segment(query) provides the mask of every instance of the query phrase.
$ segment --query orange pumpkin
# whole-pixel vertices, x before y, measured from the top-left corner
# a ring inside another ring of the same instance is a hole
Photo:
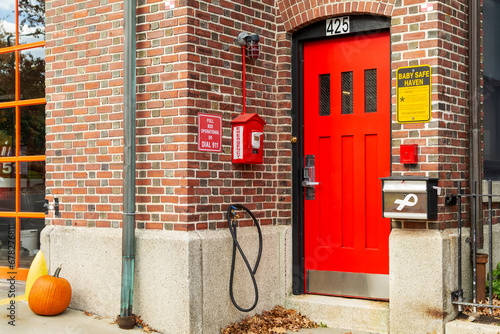
[[[69,282],[63,278],[59,278],[61,267],[60,267],[55,270],[54,276],[45,275],[38,278],[33,285],[28,298],[28,303],[31,310],[35,313],[41,315],[56,315],[62,313],[69,306],[71,299],[71,287]]]

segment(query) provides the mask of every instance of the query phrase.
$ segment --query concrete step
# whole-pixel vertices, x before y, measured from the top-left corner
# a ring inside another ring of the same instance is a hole
[[[446,333],[449,334],[498,334],[500,331],[498,326],[494,324],[486,324],[474,323],[463,320],[454,320],[446,324]]]
[[[333,333],[378,333],[385,334],[389,333],[389,302],[384,302],[358,299],[313,295],[301,295],[297,296],[293,295],[286,298],[286,307],[297,310],[303,315],[316,322],[325,324],[331,330],[339,330]]]

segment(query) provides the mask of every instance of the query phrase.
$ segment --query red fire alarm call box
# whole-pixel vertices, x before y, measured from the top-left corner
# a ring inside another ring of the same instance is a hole
[[[242,114],[231,121],[232,125],[232,163],[259,164],[263,162],[263,127],[266,123],[257,113],[250,113],[248,114]]]
[[[418,145],[416,144],[404,144],[400,145],[400,162],[403,164],[417,164],[418,162]]]

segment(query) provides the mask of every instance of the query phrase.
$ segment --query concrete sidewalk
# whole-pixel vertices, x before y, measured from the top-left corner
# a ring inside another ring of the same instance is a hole
[[[0,305],[0,333],[10,333],[29,334],[33,333],[68,334],[66,333],[76,334],[99,333],[99,334],[126,333],[145,333],[136,327],[131,330],[122,330],[114,323],[114,319],[105,318],[101,319],[91,316],[87,316],[81,311],[69,309],[56,316],[39,316],[30,311],[27,301],[20,301],[15,303],[15,321],[13,327],[10,323],[8,305]]]
[[[3,304],[0,303],[0,333],[39,334],[81,334],[94,333],[103,334],[146,333],[137,327],[131,330],[124,330],[120,329],[113,319],[85,315],[83,311],[68,309],[61,314],[54,316],[41,316],[37,315],[30,310],[27,301],[15,301],[13,309],[5,298],[8,296],[10,285],[6,280],[0,280],[0,300],[4,300]],[[369,334],[364,332],[326,328],[317,328],[315,329],[302,329],[298,333],[307,334]],[[20,296],[24,294],[25,286],[25,282],[16,282],[15,287],[15,292],[16,296]],[[179,333],[162,333],[165,334],[181,334]],[[14,318],[9,317],[12,314]],[[286,333],[294,333],[290,331]]]
[[[86,315],[81,311],[69,309],[57,316],[38,316],[31,311],[26,301],[15,302],[15,326],[10,325],[8,315],[7,305],[0,305],[0,333],[29,334],[41,333],[60,334],[85,334],[92,333],[105,334],[146,333],[137,327],[131,330],[122,330],[115,324],[113,319],[106,318],[100,319],[96,317]],[[299,331],[299,333],[306,334],[343,334],[347,333],[358,334],[362,334],[359,332],[355,332],[326,328],[318,328],[314,329],[304,329]],[[165,334],[180,334],[178,333],[162,333]],[[290,331],[286,333],[294,333]]]
[[[7,280],[0,280],[0,333],[39,334],[69,334],[67,333],[75,334],[100,333],[104,334],[111,333],[145,333],[136,327],[132,330],[122,330],[114,323],[114,319],[105,318],[99,319],[96,317],[85,315],[83,311],[68,309],[61,314],[54,316],[41,316],[37,315],[31,311],[26,301],[15,300],[15,304],[10,304],[10,300],[5,300],[9,295],[9,290],[15,293],[16,297],[24,295],[25,286],[25,282],[17,281],[13,290],[10,284]]]
[[[100,319],[96,317],[86,315],[81,311],[69,309],[57,316],[39,316],[30,311],[27,301],[22,301],[15,304],[15,326],[10,325],[8,315],[7,305],[0,306],[0,333],[29,334],[36,333],[65,334],[69,333],[74,334],[81,334],[96,333],[103,334],[146,333],[137,327],[131,330],[122,330],[114,323],[113,319],[106,318]],[[326,328],[318,328],[314,329],[302,329],[298,333],[307,334],[343,334],[347,333],[358,334],[365,334],[365,333]],[[180,334],[178,333],[162,333],[165,334]],[[294,333],[290,331],[286,333]]]

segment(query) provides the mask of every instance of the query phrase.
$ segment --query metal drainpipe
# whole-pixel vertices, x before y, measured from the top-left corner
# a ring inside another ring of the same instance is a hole
[[[133,317],[132,321],[135,326],[135,318],[132,313],[134,280],[135,242],[135,183],[136,161],[136,149],[135,145],[136,137],[136,0],[124,0],[124,7],[124,106],[124,164],[123,187],[123,215],[122,238],[122,271],[120,315],[118,319],[128,317]],[[122,326],[118,320],[119,328],[128,328],[127,324]]]
[[[480,94],[480,25],[479,0],[469,0],[469,76],[470,132],[470,189],[474,189],[474,183],[476,183],[475,189],[477,194],[482,194],[482,176],[481,133]],[[478,196],[476,199],[475,212],[471,213],[478,223],[476,227],[477,245],[479,248],[483,248],[483,230],[482,197]]]

